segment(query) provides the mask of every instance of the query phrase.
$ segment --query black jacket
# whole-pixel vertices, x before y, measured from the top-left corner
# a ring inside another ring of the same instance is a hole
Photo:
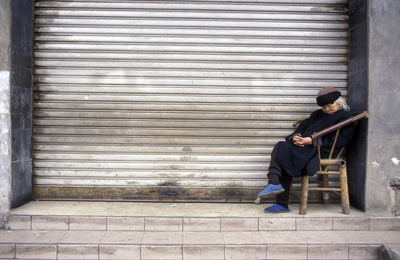
[[[292,137],[297,134],[303,137],[308,137],[312,134],[351,117],[351,113],[345,110],[339,110],[332,115],[324,113],[321,108],[313,112],[310,117],[301,122],[300,124],[292,134],[286,137],[286,141],[279,142],[277,145],[277,150],[276,159],[280,165],[290,176],[297,177],[304,175],[313,175],[318,169],[319,163],[319,159],[317,155],[317,149],[315,145],[300,147],[293,144]],[[336,153],[350,141],[353,135],[354,129],[354,123],[340,129],[339,139],[338,137],[335,151]],[[326,157],[329,153],[330,149],[333,144],[335,136],[335,132],[334,132],[322,137],[321,147],[322,157]]]

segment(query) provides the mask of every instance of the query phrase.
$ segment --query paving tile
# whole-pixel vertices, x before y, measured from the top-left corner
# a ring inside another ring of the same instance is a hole
[[[264,240],[267,244],[306,244],[306,242],[304,238],[299,234],[295,231],[260,231],[260,233]]]
[[[223,236],[221,232],[184,232],[183,235],[183,243],[186,244],[197,244],[195,245],[204,244],[218,244],[222,245],[224,244],[224,240]]]
[[[258,218],[221,218],[221,231],[258,231]]]
[[[90,230],[88,231],[95,230],[106,230],[107,228],[107,218],[105,217],[79,217],[71,216],[69,219],[70,227],[69,225],[70,230]]]
[[[306,217],[308,218],[296,218],[296,230],[300,231],[301,230],[307,230],[311,231],[316,230],[332,230],[333,228],[333,224],[332,218],[310,218]]]
[[[266,245],[226,245],[225,248],[225,259],[234,260],[261,260],[266,259],[266,255],[267,249]]]
[[[398,217],[372,217],[374,218],[370,218],[370,230],[375,231],[400,231],[400,218]]]
[[[141,260],[182,260],[183,250],[181,245],[179,246],[158,246],[142,245],[141,250]]]
[[[380,236],[376,231],[336,231],[335,234],[336,234],[343,238],[343,239],[346,243],[357,244],[378,244],[383,242],[383,240]]]
[[[68,231],[60,238],[59,243],[75,243],[94,244],[98,244],[101,240],[105,234],[105,231]]]
[[[117,230],[136,231],[144,231],[144,221],[145,223],[144,217],[108,217],[107,220],[107,230]]]
[[[183,248],[183,259],[186,260],[205,260],[203,259],[212,260],[224,260],[225,258],[224,249],[224,245],[184,245]]]
[[[331,244],[344,244],[346,243],[345,239],[338,235],[337,232],[329,231],[298,231],[298,232],[305,240],[308,244],[326,244],[324,245]]]
[[[170,244],[182,244],[183,240],[182,236],[183,238],[182,232],[145,232],[142,240],[142,244],[146,244],[150,245],[155,244],[165,245]]]
[[[137,231],[109,231],[105,233],[103,237],[100,241],[100,244],[140,244],[142,240],[144,233],[145,232]]]
[[[370,220],[367,218],[334,218],[333,221],[333,230],[342,231],[348,230],[351,231],[368,231],[370,227],[369,228]]]
[[[58,243],[58,242],[62,236],[66,233],[66,231],[40,230],[31,230],[23,236],[18,239],[17,242],[20,243]]]
[[[0,230],[0,243],[15,243],[20,238],[24,236],[28,233],[32,231],[28,230]]]
[[[9,258],[14,258],[15,256],[15,245],[13,244],[1,244],[0,247],[0,259]]]
[[[31,229],[31,216],[21,216],[12,215],[8,216],[5,224],[5,228],[8,229],[16,230],[19,229]]]
[[[300,260],[307,259],[307,245],[267,245],[267,259],[283,259],[287,260],[291,259]]]
[[[320,260],[323,259],[328,259],[332,260],[337,259],[337,260],[348,259],[348,250],[349,250],[347,245],[309,245],[308,248],[308,259]]]
[[[99,245],[99,259],[112,259],[125,260],[140,259],[141,257],[140,249],[140,245]]]
[[[32,229],[39,229],[44,230],[48,229],[55,230],[68,230],[69,228],[69,217],[67,216],[32,216]]]
[[[85,245],[79,244],[81,245],[58,245],[58,254],[57,259],[70,259],[68,260],[77,259],[98,259],[99,257],[99,250],[98,245]]]
[[[164,217],[166,218],[160,217],[147,217],[149,218],[145,218],[145,230],[148,231],[181,231],[183,230],[182,223],[183,222],[182,218],[170,218]]]
[[[57,255],[57,246],[55,245],[16,245],[16,258],[19,259],[56,259]]]
[[[184,218],[183,221],[183,230],[186,231],[220,231],[221,229],[221,222],[220,218]]]
[[[259,230],[262,231],[270,230],[281,231],[292,231],[296,230],[296,218],[260,218],[259,221]]]
[[[265,244],[265,242],[262,236],[259,232],[222,232],[225,242],[225,244],[241,244],[243,245],[250,244],[254,245],[259,244]]]
[[[380,246],[381,245],[349,245],[349,260],[374,260],[378,259],[378,250]]]

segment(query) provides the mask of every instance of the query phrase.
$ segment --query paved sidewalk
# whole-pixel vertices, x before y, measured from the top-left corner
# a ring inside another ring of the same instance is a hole
[[[234,259],[241,260],[264,259],[339,259],[378,260],[378,249],[383,245],[395,249],[400,248],[400,218],[390,215],[367,213],[352,209],[350,215],[342,214],[340,204],[310,204],[306,215],[298,215],[298,204],[291,205],[291,212],[282,214],[264,214],[263,209],[271,204],[204,203],[98,202],[60,201],[34,201],[12,210],[5,224],[5,230],[0,230],[0,259],[89,259],[172,260],[217,260]]]
[[[11,211],[12,214],[49,215],[81,215],[104,216],[175,216],[218,217],[264,217],[268,216],[291,217],[299,217],[297,203],[290,205],[290,212],[277,215],[264,213],[263,209],[272,204],[232,203],[166,203],[144,202],[107,202],[63,201],[33,201]],[[301,217],[352,217],[367,216],[367,213],[351,208],[350,215],[341,214],[341,204],[314,204],[310,203],[307,210],[307,214]],[[368,213],[368,216],[390,216],[392,215],[379,213]]]

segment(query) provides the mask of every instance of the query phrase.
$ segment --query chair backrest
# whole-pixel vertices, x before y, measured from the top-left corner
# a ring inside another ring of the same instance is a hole
[[[318,155],[321,160],[321,150],[320,145],[321,141],[320,141],[322,137],[335,131],[336,131],[334,142],[330,150],[329,154],[328,159],[332,159],[337,141],[339,136],[340,129],[343,127],[348,125],[352,123],[355,123],[361,119],[366,118],[368,118],[369,115],[367,111],[363,111],[365,112],[358,113],[352,117],[348,119],[344,120],[329,127],[321,130],[311,135],[312,140],[317,142],[317,145]],[[344,150],[343,146],[335,158],[339,158],[342,154]]]

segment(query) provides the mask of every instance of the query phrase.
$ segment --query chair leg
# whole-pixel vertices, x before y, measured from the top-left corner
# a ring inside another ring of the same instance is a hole
[[[329,204],[330,196],[329,192],[322,192],[323,199],[323,203],[325,204]],[[328,189],[329,185],[328,175],[322,175],[323,187]]]
[[[289,193],[289,197],[288,204],[290,205],[293,200],[293,178],[290,183]]]
[[[347,173],[346,166],[342,166],[344,167],[339,167],[340,175],[340,180],[341,196],[342,212],[345,214],[350,214],[350,207],[348,190]]]
[[[308,196],[308,192],[309,176],[303,176],[301,180],[301,186],[300,201],[299,210],[299,214],[302,215],[306,214],[307,204]]]

